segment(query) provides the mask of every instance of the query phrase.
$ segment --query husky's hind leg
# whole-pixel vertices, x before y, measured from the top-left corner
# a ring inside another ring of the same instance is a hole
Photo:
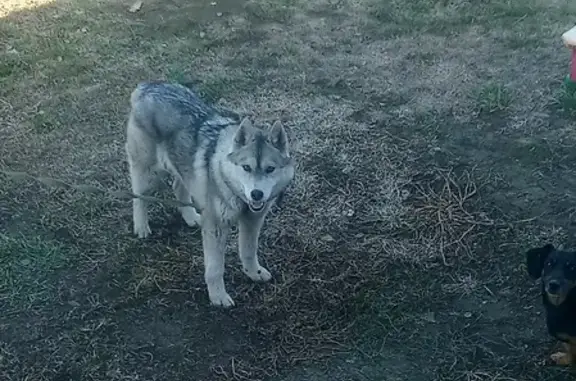
[[[179,207],[182,216],[186,223],[190,226],[201,225],[200,215],[195,208],[191,207]],[[191,198],[190,193],[179,178],[175,177],[173,184],[173,189],[176,197],[179,201],[184,202],[191,203]]]
[[[148,202],[138,198],[133,198],[133,217],[134,233],[140,238],[146,238],[151,232],[148,220]],[[132,193],[139,195],[144,195],[149,192],[152,187],[153,180],[153,176],[150,171],[137,165],[130,165],[130,174],[132,186]]]
[[[155,176],[153,168],[156,160],[155,155],[155,147],[154,143],[141,129],[140,131],[131,117],[128,125],[126,150],[129,167],[129,171],[131,180],[132,192],[138,195],[145,195],[150,192],[154,184]],[[151,232],[148,220],[148,202],[138,198],[133,198],[133,222],[134,233],[140,238],[146,238]]]

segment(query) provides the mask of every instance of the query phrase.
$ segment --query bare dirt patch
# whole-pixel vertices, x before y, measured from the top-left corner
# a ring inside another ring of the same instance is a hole
[[[289,130],[298,164],[297,176],[283,207],[274,211],[262,235],[261,256],[275,278],[271,285],[253,285],[240,273],[232,241],[226,278],[238,307],[228,311],[209,308],[203,280],[199,231],[184,226],[174,209],[156,205],[152,214],[154,235],[143,242],[132,237],[130,202],[3,179],[0,185],[0,378],[8,380],[407,380],[569,380],[573,373],[543,363],[555,343],[546,334],[535,286],[526,278],[522,251],[543,241],[573,245],[574,123],[570,106],[559,90],[569,57],[558,36],[572,25],[576,9],[564,2],[454,1],[303,1],[295,0],[228,2],[145,1],[140,12],[128,13],[131,2],[58,0],[37,8],[4,10],[0,24],[0,167],[28,171],[116,190],[129,188],[123,146],[129,92],[140,80],[165,79],[193,82],[206,98],[267,123],[281,117]]]

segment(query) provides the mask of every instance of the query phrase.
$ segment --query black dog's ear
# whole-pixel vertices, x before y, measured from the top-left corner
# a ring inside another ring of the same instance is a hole
[[[546,244],[545,246],[538,248],[533,248],[526,252],[527,269],[528,273],[532,278],[536,279],[540,278],[543,269],[544,263],[549,254],[556,248],[551,244]]]

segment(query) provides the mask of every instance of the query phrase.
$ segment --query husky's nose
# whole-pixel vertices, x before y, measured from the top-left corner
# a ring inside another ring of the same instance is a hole
[[[264,195],[262,191],[258,189],[253,189],[250,194],[253,200],[256,201],[260,201],[263,197]]]

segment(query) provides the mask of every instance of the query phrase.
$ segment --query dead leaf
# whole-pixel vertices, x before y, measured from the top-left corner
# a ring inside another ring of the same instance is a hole
[[[138,12],[142,7],[144,1],[138,0],[130,7],[128,11],[132,13]]]

